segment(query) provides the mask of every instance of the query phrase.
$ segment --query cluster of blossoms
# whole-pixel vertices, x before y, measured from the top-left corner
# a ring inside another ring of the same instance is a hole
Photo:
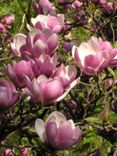
[[[11,44],[11,55],[17,56],[19,59],[19,61],[12,61],[12,63],[4,66],[6,75],[8,76],[12,84],[5,80],[0,80],[0,110],[5,111],[17,103],[22,96],[27,97],[30,103],[36,104],[40,103],[44,106],[48,106],[65,98],[69,91],[79,83],[80,79],[77,75],[77,71],[75,65],[64,65],[64,63],[59,62],[58,51],[59,53],[58,45],[59,47],[59,34],[60,34],[67,29],[65,18],[63,14],[57,14],[55,8],[53,4],[47,0],[40,0],[38,4],[33,2],[33,7],[38,14],[36,18],[31,19],[32,26],[28,25],[29,32],[26,34],[19,34],[21,33],[15,35]],[[84,42],[77,46],[71,43],[64,42],[64,47],[69,50],[71,50],[72,55],[75,61],[79,67],[81,71],[88,75],[92,76],[110,66],[117,64],[117,48],[113,48],[110,42],[105,41],[99,38],[92,36],[88,42]],[[81,131],[78,125],[76,128],[72,119],[67,121],[66,117],[62,113],[55,111],[50,115],[45,123],[40,119],[37,119],[35,125],[35,129],[41,140],[46,142],[50,144],[54,149],[58,150],[62,150],[71,148],[75,144],[80,142],[81,136]],[[84,3],[79,1],[75,1],[71,4],[74,9],[79,9]],[[111,5],[105,2],[99,1],[102,6],[110,9]],[[64,0],[60,0],[60,3],[68,3]],[[6,30],[4,27],[4,31]]]
[[[11,55],[15,55],[15,56],[19,57],[19,61],[14,61],[10,64],[4,66],[6,75],[8,75],[9,79],[13,83],[12,88],[7,80],[2,80],[0,86],[0,90],[1,92],[0,97],[1,103],[0,108],[4,109],[4,111],[8,109],[19,101],[20,96],[27,96],[30,102],[31,103],[36,104],[41,103],[45,106],[49,105],[55,102],[57,102],[63,99],[73,87],[77,84],[79,80],[76,76],[77,76],[77,72],[75,66],[71,65],[67,65],[61,64],[58,61],[57,53],[59,41],[58,33],[61,33],[64,28],[64,15],[56,15],[58,14],[52,15],[46,13],[44,7],[46,6],[42,6],[41,10],[43,11],[44,15],[40,14],[35,18],[31,19],[33,27],[28,25],[29,31],[26,35],[22,34],[17,34],[15,35],[11,44]],[[75,128],[73,121],[67,121],[63,114],[56,113],[58,114],[54,116],[59,120],[60,117],[60,122],[58,123],[56,128],[60,127],[60,133],[63,133],[58,137],[62,137],[61,135],[63,135],[64,140],[62,144],[60,141],[61,138],[57,138],[59,139],[55,148],[62,149],[70,148],[74,144],[78,142],[80,136],[81,136],[79,128]],[[68,128],[72,130],[65,137],[65,132],[62,132],[62,130]],[[45,140],[54,147],[55,146],[48,141],[54,137],[49,135],[49,138]],[[54,129],[50,127],[50,132],[52,129],[55,131]],[[65,143],[65,147],[61,146]],[[41,6],[41,0],[39,4]],[[49,0],[47,4],[50,4]],[[56,143],[56,137],[55,140]],[[20,91],[17,90],[22,90]]]

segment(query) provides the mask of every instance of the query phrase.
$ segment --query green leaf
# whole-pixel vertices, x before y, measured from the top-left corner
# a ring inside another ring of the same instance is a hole
[[[115,73],[111,67],[108,67],[108,70],[113,77],[115,78]]]
[[[103,123],[100,121],[102,120],[96,117],[88,117],[84,119],[86,121],[92,123]]]

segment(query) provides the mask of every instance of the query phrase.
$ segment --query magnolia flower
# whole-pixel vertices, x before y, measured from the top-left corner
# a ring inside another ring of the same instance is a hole
[[[25,81],[27,89],[23,92],[28,96],[30,96],[31,99],[30,99],[32,103],[36,103],[41,102],[45,104],[45,105],[49,105],[55,102],[61,101],[69,92],[79,81],[79,79],[76,79],[66,88],[65,89],[60,78],[57,77],[53,78],[49,78],[49,79],[43,75],[42,75],[37,78],[37,79],[35,78],[31,81],[26,75],[25,80]]]
[[[57,57],[58,56],[54,55],[51,57],[47,55],[43,54],[41,54],[40,57],[35,59],[36,60],[31,60],[32,62],[32,69],[36,77],[41,76],[39,75],[44,75],[48,77],[50,77],[52,74],[56,66],[57,62]]]
[[[95,37],[91,37],[89,41],[87,43],[85,42],[81,43],[79,47],[73,46],[72,51],[73,58],[74,58],[78,65],[81,69],[84,72],[89,75],[93,75],[97,72],[99,72],[106,68],[109,64],[112,58],[114,58],[117,52],[117,49],[113,49],[110,43],[111,42],[103,41],[100,37],[99,39]]]
[[[31,97],[31,101],[34,103],[41,102],[46,104],[47,105],[52,103],[59,97],[63,94],[64,89],[60,80],[55,78],[56,79],[50,79],[52,78],[48,79],[43,75],[42,75],[37,78],[38,79],[34,78],[31,82],[27,76],[26,78],[26,82],[28,90],[27,94]]]
[[[64,16],[65,15],[61,14],[54,16],[48,14],[47,16],[43,15],[39,14],[41,15],[39,15],[35,18],[32,18],[31,21],[34,27],[35,27],[40,30],[49,29],[53,31],[51,32],[57,33],[61,32],[61,31],[64,27]]]
[[[16,92],[15,86],[11,84],[6,80],[0,80],[0,111],[2,111],[6,110],[11,107],[15,104],[16,104],[16,103],[19,99],[19,94],[17,90]]]
[[[75,67],[71,65],[65,66],[63,65],[65,64],[61,64],[61,66],[57,68],[53,75],[53,77],[59,77],[60,78],[62,83],[64,87],[64,88],[68,87],[73,80],[75,80],[77,72]]]
[[[46,30],[42,31],[35,29],[34,29],[30,32],[29,32],[27,36],[26,36],[22,34],[18,34],[14,37],[13,42],[12,44],[11,42],[11,45],[12,53],[17,56],[22,57],[24,59],[29,60],[29,58],[37,58],[42,54],[50,55],[54,54],[57,48],[58,44],[58,38],[57,34],[50,32],[52,31]]]
[[[108,2],[105,0],[99,0],[99,4],[102,5],[104,5]]]
[[[77,0],[76,0],[72,3],[72,7],[76,9],[78,9],[82,7],[83,4],[84,3]]]
[[[31,63],[24,60],[22,60],[18,62],[13,61],[11,66],[9,63],[6,67],[5,65],[5,71],[6,73],[14,84],[18,87],[22,87],[21,88],[25,86],[24,77],[25,75],[29,77],[31,79],[35,78],[34,77],[34,74],[31,67]]]
[[[9,13],[10,14],[7,14],[3,16],[2,17],[0,21],[0,32],[2,32],[6,33],[7,32],[10,27],[11,29],[12,24],[13,25],[15,18],[14,20],[14,15]]]
[[[37,133],[42,141],[44,141],[51,145],[54,149],[61,150],[68,149],[72,147],[74,145],[80,142],[81,136],[81,131],[79,127],[80,126],[76,126],[76,128],[73,120],[67,120],[65,116],[60,112],[56,111],[52,112],[46,121],[45,124],[43,120],[39,119],[36,120],[35,124],[35,128]]]
[[[9,13],[9,14],[4,15],[1,21],[3,23],[8,26],[10,26],[14,23],[15,19],[14,14]]]
[[[14,152],[10,149],[5,149],[4,154],[4,156],[14,156]]]
[[[47,15],[48,14],[55,15],[56,13],[54,5],[48,0],[39,0],[39,3],[33,3],[33,5],[32,5],[37,14],[42,14]]]
[[[73,46],[75,43],[74,43],[70,41],[64,41],[63,46],[64,49],[68,52],[70,52],[71,51]]]

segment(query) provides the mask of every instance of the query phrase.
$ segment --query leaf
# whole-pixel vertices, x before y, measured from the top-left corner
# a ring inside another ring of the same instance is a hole
[[[100,121],[102,120],[96,117],[88,117],[84,119],[86,121],[92,123],[103,123]]]
[[[113,77],[115,78],[115,73],[111,67],[108,67],[108,70]]]

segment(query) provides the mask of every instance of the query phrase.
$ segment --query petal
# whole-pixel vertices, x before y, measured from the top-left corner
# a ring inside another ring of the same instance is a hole
[[[49,48],[49,55],[51,55],[56,49],[58,45],[58,38],[57,34],[53,33],[55,34],[51,35],[52,36],[48,39],[47,43]]]
[[[74,134],[74,130],[71,125],[68,121],[63,122],[60,126],[59,128],[58,126],[57,132],[57,136],[59,141],[73,138]]]
[[[99,62],[100,63],[98,58],[96,56],[92,55],[89,55],[85,57],[84,66],[86,67],[90,67],[94,69],[95,69],[99,66]]]
[[[57,129],[59,127],[62,122],[66,121],[66,118],[61,112],[55,111],[54,112],[50,114],[46,122],[47,125],[49,122],[55,122],[57,126]]]
[[[43,135],[45,131],[45,125],[44,121],[40,119],[36,119],[35,125],[35,129],[37,133],[42,141],[45,141],[45,138],[43,136],[45,135]]]
[[[74,138],[76,141],[76,143],[80,142],[81,138],[81,131],[78,125],[77,127],[75,127],[73,140]]]
[[[54,141],[56,137],[57,131],[57,127],[56,123],[52,122],[48,122],[48,125],[47,123],[45,128],[46,130],[46,134],[48,143],[50,143],[52,145],[56,144],[55,143],[55,141]]]
[[[72,88],[76,86],[80,81],[79,82],[79,78],[76,79],[71,83],[69,87],[67,87],[64,93],[54,101],[58,102],[65,98]]]
[[[61,96],[63,92],[63,88],[61,82],[62,81],[56,80],[52,80],[46,83],[46,87],[45,87],[43,95],[46,103],[51,103],[60,96]]]

